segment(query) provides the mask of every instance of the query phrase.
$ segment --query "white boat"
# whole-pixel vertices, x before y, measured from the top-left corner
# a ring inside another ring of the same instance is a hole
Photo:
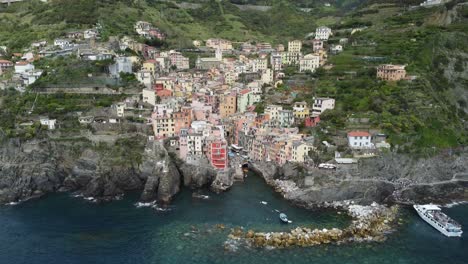
[[[425,205],[415,205],[413,206],[418,214],[421,218],[443,234],[449,237],[461,237],[463,232],[460,224],[459,224],[442,212],[439,206],[431,204]]]

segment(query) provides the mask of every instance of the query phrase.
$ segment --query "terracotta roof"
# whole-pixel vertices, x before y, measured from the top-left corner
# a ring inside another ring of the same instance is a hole
[[[1,60],[0,58],[0,63],[7,63],[12,64],[12,62],[7,60]]]
[[[243,95],[249,93],[250,91],[250,89],[244,89],[240,91],[241,92],[239,93]]]
[[[371,135],[367,132],[363,131],[351,131],[353,132],[349,132],[348,135],[350,137],[368,136],[369,136]]]
[[[157,63],[156,60],[152,59],[145,61],[145,63]]]
[[[27,65],[30,63],[26,61],[20,61],[15,64],[17,65]]]

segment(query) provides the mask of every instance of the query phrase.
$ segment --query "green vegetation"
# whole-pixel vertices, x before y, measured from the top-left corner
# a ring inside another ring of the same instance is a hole
[[[313,73],[318,79],[312,92],[317,96],[328,96],[336,99],[338,105],[334,111],[326,111],[321,117],[323,121],[319,127],[326,128],[331,133],[351,129],[347,118],[356,117],[367,117],[370,121],[369,126],[380,129],[387,134],[393,146],[399,146],[398,151],[418,153],[434,153],[434,148],[449,148],[467,144],[468,136],[462,121],[466,119],[466,103],[461,99],[457,102],[457,94],[463,86],[456,74],[466,70],[461,54],[466,54],[468,51],[466,47],[467,31],[435,24],[426,25],[434,12],[443,12],[443,7],[430,9],[422,9],[406,12],[398,16],[383,16],[380,22],[374,15],[374,12],[366,12],[365,16],[360,16],[359,21],[365,22],[371,15],[374,26],[350,36],[350,42],[356,44],[346,46],[344,52],[328,59],[334,66],[330,71]],[[416,75],[417,79],[413,81],[385,82],[376,80],[375,67],[381,63],[407,64],[408,75]],[[363,59],[364,55],[382,58],[377,60]],[[394,7],[389,7],[391,13],[395,12]],[[388,12],[384,9],[379,9],[379,13]]]
[[[14,90],[4,90],[0,92],[0,131],[4,134],[11,137],[23,137],[30,138],[40,132],[40,125],[35,124],[38,120],[38,116],[47,116],[51,118],[56,118],[61,125],[61,129],[65,131],[70,131],[78,128],[77,116],[71,113],[78,111],[88,111],[96,107],[109,107],[113,103],[122,99],[125,95],[83,95],[56,93],[57,94],[37,94],[32,92],[28,92],[21,94]],[[25,129],[19,124],[31,122],[33,120],[34,125]]]
[[[99,80],[95,78],[107,72],[107,68],[112,62],[111,60],[107,61],[97,61],[95,62],[82,60],[75,57],[64,57],[60,56],[55,58],[44,58],[34,63],[37,68],[45,70],[42,77],[32,85],[32,88],[53,87],[74,87],[94,85],[101,83],[105,85],[105,79]]]
[[[132,166],[136,168],[142,163],[143,156],[146,139],[142,136],[135,136],[128,138],[123,138],[119,139],[112,145],[107,144],[101,141],[95,148],[98,152],[104,153],[106,157],[104,161],[111,165],[116,166],[122,166],[127,165]]]

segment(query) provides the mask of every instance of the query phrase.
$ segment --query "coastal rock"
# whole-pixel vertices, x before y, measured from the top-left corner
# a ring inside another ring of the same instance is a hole
[[[110,145],[104,147],[96,146],[85,139],[77,141],[55,141],[47,138],[24,141],[16,139],[3,139],[0,144],[0,204],[22,201],[56,191],[73,191],[81,194],[85,197],[94,197],[99,200],[109,200],[121,195],[126,191],[143,189],[142,199],[157,199],[163,202],[169,202],[174,195],[179,191],[181,179],[177,169],[163,148],[158,149],[153,153],[148,153],[137,146],[130,146],[129,151],[139,152],[143,153],[140,165],[123,160],[122,153],[117,147]],[[134,140],[140,140],[147,141],[142,136]]]
[[[465,151],[458,155],[442,155],[431,157],[427,159],[416,159],[403,154],[388,153],[376,158],[360,160],[358,164],[344,165],[339,165],[336,171],[304,167],[303,171],[298,171],[296,164],[288,163],[281,167],[272,162],[255,162],[250,165],[251,169],[264,178],[267,183],[273,187],[287,199],[306,207],[311,207],[335,201],[351,200],[361,204],[369,204],[375,201],[380,203],[385,202],[417,203],[436,202],[449,202],[455,200],[468,200],[467,188],[468,180],[465,176],[468,172],[468,156]]]
[[[228,237],[228,241],[235,239],[239,241],[245,240],[247,245],[259,248],[284,248],[296,246],[303,247],[308,247],[323,244],[335,243],[338,244],[348,242],[357,242],[380,241],[385,240],[385,234],[392,230],[392,226],[397,218],[399,206],[394,206],[389,208],[375,203],[369,206],[350,205],[347,209],[349,213],[354,219],[349,227],[342,229],[335,228],[327,229],[313,229],[302,227],[298,227],[288,232],[256,232],[250,230],[242,237],[237,234],[234,229]]]
[[[184,163],[179,164],[179,171],[183,176],[183,180],[184,186],[194,189],[203,187],[211,184],[216,177],[217,172],[212,168],[206,158],[202,158],[199,165],[195,165]]]
[[[142,166],[141,167],[141,176],[147,180],[140,198],[144,201],[148,201],[156,199],[164,203],[169,203],[173,196],[179,192],[180,188],[180,175],[175,165],[171,160],[167,151],[162,142],[152,141],[147,145]]]

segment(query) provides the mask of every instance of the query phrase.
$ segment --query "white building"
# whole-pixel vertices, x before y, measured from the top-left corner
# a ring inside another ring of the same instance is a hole
[[[199,133],[189,133],[187,137],[187,156],[202,156],[203,154],[203,135]]]
[[[314,101],[313,108],[312,106],[313,114],[317,114],[319,115],[325,111],[325,110],[330,109],[330,110],[334,109],[335,105],[335,99],[329,98],[316,98]]]
[[[57,46],[61,48],[62,49],[63,49],[70,46],[70,41],[66,39],[55,39],[54,42],[54,46]]]
[[[20,74],[21,80],[23,84],[23,85],[27,86],[33,84],[36,80],[40,78],[43,72],[42,70],[30,70]]]
[[[41,125],[46,126],[49,130],[53,130],[55,129],[56,119],[50,119],[47,117],[41,117],[40,120]]]
[[[116,108],[117,116],[120,117],[124,117],[125,115],[126,104],[124,103],[118,103],[117,105],[116,103]]]
[[[274,121],[278,121],[280,117],[279,112],[279,111],[283,110],[282,106],[276,105],[269,105],[265,108],[264,113],[269,115],[270,119],[270,120]]]
[[[143,89],[142,94],[144,104],[145,103],[151,104],[151,105],[155,106],[156,104],[156,94],[154,90],[150,89]]]
[[[15,64],[15,72],[16,74],[20,74],[24,73],[28,71],[31,71],[35,69],[34,65],[28,62],[24,61],[20,61]]]
[[[315,37],[317,39],[324,40],[328,40],[331,34],[332,34],[332,30],[330,28],[323,26],[316,28]]]
[[[148,88],[150,88],[152,84],[153,80],[153,76],[151,71],[149,70],[142,70],[136,73],[136,77],[139,82],[143,84]]]
[[[252,60],[252,72],[257,72],[262,71],[267,69],[268,67],[267,59],[256,59]]]
[[[371,142],[371,136],[368,132],[362,131],[354,131],[348,133],[348,143],[351,148],[356,149],[360,149],[373,148],[373,144]]]
[[[426,0],[426,1],[420,4],[420,6],[427,7],[431,7],[436,5],[440,5],[444,3],[444,1],[442,0]]]
[[[282,127],[289,127],[294,124],[294,114],[292,110],[279,110],[279,125]]]
[[[273,75],[273,70],[269,69],[267,69],[262,73],[261,78],[262,85],[263,84],[272,84],[274,80]]]
[[[341,45],[331,45],[330,50],[331,53],[333,54],[337,54],[342,52],[343,50],[343,46]]]
[[[118,57],[115,59],[115,63],[109,66],[109,72],[111,76],[118,77],[121,72],[126,73],[131,73],[133,72],[132,68],[133,64],[132,60],[128,57]]]
[[[84,39],[88,39],[97,38],[99,36],[99,32],[95,29],[87,29],[89,30],[85,30],[83,35]]]
[[[288,52],[293,53],[300,53],[302,48],[302,42],[299,40],[288,41]]]
[[[272,53],[270,57],[270,62],[273,70],[276,71],[281,71],[282,69],[282,57],[281,53]]]
[[[320,65],[320,57],[319,55],[309,54],[301,58],[299,62],[299,71],[302,72],[309,71],[314,72]]]

